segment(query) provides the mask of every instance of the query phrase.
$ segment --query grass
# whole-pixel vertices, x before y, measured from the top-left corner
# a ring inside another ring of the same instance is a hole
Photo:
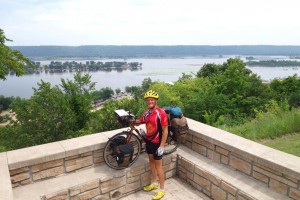
[[[282,111],[276,114],[270,113],[265,113],[259,117],[244,124],[239,125],[231,127],[218,127],[220,128],[240,136],[260,143],[275,149],[300,157],[300,109],[295,109],[291,111]]]
[[[287,134],[296,133],[300,132],[300,109],[296,109],[291,111],[283,111],[279,113],[275,114],[271,113],[266,113],[260,117],[248,122],[244,124],[231,127],[220,127],[220,128],[232,133],[236,134],[241,136],[255,141],[269,138],[273,139]]]
[[[259,143],[284,152],[300,157],[300,133],[296,133],[294,134],[290,134],[280,137],[273,139],[266,139],[259,141]]]

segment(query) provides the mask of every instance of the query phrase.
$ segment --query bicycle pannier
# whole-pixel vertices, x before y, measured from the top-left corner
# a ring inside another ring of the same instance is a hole
[[[173,131],[173,139],[178,142],[183,143],[185,143],[185,139],[188,132],[189,127],[188,126],[186,118],[183,116],[180,118],[173,118],[171,121],[171,128],[170,126],[172,133]]]
[[[126,138],[123,136],[118,136],[114,138],[113,137],[111,144],[110,142],[110,146],[113,150],[114,153],[116,151],[116,147],[120,145],[122,145],[126,143]]]
[[[132,160],[133,155],[134,151],[134,148],[132,143],[130,143],[126,144],[117,146],[116,151],[116,160],[118,164],[118,166],[123,167],[128,167]]]

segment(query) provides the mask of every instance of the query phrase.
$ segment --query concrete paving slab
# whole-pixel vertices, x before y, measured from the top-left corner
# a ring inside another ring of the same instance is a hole
[[[210,198],[206,196],[202,193],[198,191],[194,188],[186,183],[182,181],[177,177],[173,177],[175,178],[167,179],[165,183],[165,187],[166,195],[161,199],[164,200],[187,200],[185,199],[192,200],[210,200]],[[138,200],[142,199],[145,200],[152,199],[152,196],[155,195],[158,190],[154,190],[149,192],[140,191],[136,193],[134,193],[125,197],[121,198],[121,200]]]

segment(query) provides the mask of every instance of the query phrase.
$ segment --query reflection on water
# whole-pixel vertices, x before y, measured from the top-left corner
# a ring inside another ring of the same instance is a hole
[[[154,81],[174,82],[178,80],[178,78],[182,76],[182,73],[196,73],[205,63],[212,63],[221,64],[226,61],[229,57],[215,58],[174,58],[152,59],[128,59],[127,62],[137,62],[142,63],[142,70],[134,71],[128,71],[130,70],[119,72],[115,71],[107,72],[100,71],[96,72],[89,72],[92,76],[92,81],[96,83],[96,90],[105,87],[110,87],[113,89],[119,88],[123,91],[126,86],[130,86],[141,85],[143,79],[149,77]],[[39,74],[25,75],[21,77],[12,76],[8,76],[6,81],[0,81],[0,95],[9,96],[18,96],[26,98],[30,97],[33,93],[32,87],[37,87],[37,82],[44,81],[49,82],[53,85],[59,85],[62,78],[67,79],[72,79],[75,72],[57,73],[47,73],[43,72]],[[275,78],[283,78],[298,73],[298,68],[268,67],[249,67],[253,72],[258,74],[263,80],[269,80]],[[112,60],[107,59],[103,60],[94,60],[95,62],[99,61],[103,62],[112,61],[124,61],[121,59],[114,59]],[[41,61],[41,64],[49,64],[51,61]],[[87,60],[76,61],[85,63]],[[66,59],[61,62],[67,61]]]

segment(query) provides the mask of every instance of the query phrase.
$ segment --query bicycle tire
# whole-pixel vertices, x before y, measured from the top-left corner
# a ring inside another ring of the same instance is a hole
[[[168,155],[176,151],[180,144],[179,142],[174,141],[174,140],[170,135],[169,133],[167,140],[167,146],[165,148],[163,156],[164,155]],[[169,144],[172,143],[172,142],[176,144],[172,144],[172,146]]]
[[[134,157],[132,161],[130,162],[129,166],[123,167],[118,166],[118,164],[114,162],[114,157],[111,152],[111,148],[110,145],[114,138],[115,138],[119,136],[125,136],[126,134],[126,139],[130,134],[130,132],[128,131],[124,131],[122,132],[117,134],[110,138],[109,139],[104,148],[103,155],[104,161],[107,165],[109,167],[113,169],[119,170],[124,169],[131,166],[138,158],[141,152],[141,141],[138,136],[133,133],[130,140],[131,142],[134,137],[135,142],[136,141],[137,146],[137,152],[134,152]],[[134,151],[136,151],[135,149]],[[110,159],[109,157],[110,155]]]

